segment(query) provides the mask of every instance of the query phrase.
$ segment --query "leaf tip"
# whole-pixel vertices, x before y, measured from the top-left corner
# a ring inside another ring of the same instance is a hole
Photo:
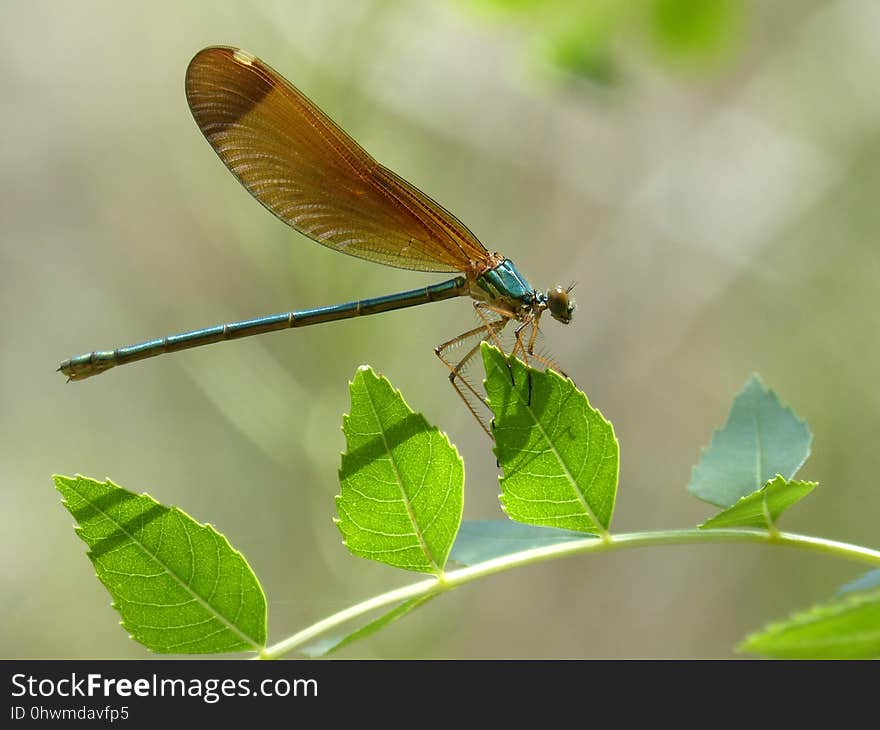
[[[746,390],[750,387],[757,387],[763,390],[769,390],[758,372],[754,371],[749,375],[744,385],[742,390]]]

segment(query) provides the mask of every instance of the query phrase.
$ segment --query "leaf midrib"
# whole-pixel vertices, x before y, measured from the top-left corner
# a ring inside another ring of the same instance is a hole
[[[230,631],[252,647],[254,651],[259,651],[264,647],[244,633],[210,605],[185,582],[151,550],[131,533],[111,515],[92,502],[87,497],[70,485],[72,490],[97,513],[106,519],[112,524],[133,543],[137,546],[171,577],[175,580],[182,589],[193,597],[198,604],[215,617]],[[170,511],[174,508],[166,508]],[[163,516],[167,516],[167,511]]]
[[[431,553],[424,538],[423,532],[417,521],[410,501],[404,489],[402,476],[385,434],[384,425],[381,421],[368,384],[364,379],[364,390],[380,434],[397,482],[399,486],[401,497],[420,547],[432,568],[432,571],[438,575],[442,574],[442,569],[438,566]]]
[[[530,404],[525,401],[517,388],[513,386],[512,390],[523,405],[544,438],[554,456],[564,471],[564,475],[571,485],[588,518],[592,521],[602,536],[607,535],[607,530],[598,519],[595,513],[587,501],[585,496],[581,491],[576,480],[550,438],[537,418]],[[496,360],[495,368],[501,377],[505,377]]]

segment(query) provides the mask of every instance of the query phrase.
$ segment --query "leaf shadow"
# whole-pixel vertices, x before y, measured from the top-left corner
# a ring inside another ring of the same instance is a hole
[[[89,554],[94,559],[98,559],[104,554],[122,546],[133,539],[132,535],[143,531],[149,524],[165,515],[169,509],[159,504],[155,503],[145,510],[139,510],[124,522],[119,522],[113,514],[113,510],[122,502],[131,499],[132,495],[121,489],[115,489],[96,498],[89,499],[85,505],[70,510],[71,514],[80,526],[80,530],[87,529],[89,521],[96,513],[105,519],[109,518],[117,526],[105,536],[101,536],[99,544],[90,547]]]
[[[492,421],[496,442],[496,454],[502,467],[507,465],[518,470],[526,468],[535,460],[542,456],[544,452],[535,452],[526,448],[532,439],[534,427],[540,427],[552,399],[552,389],[548,383],[546,373],[530,368],[518,359],[506,360],[510,386],[502,391],[496,414]],[[528,412],[534,424],[521,428],[506,426],[503,430],[502,438],[499,442],[498,436],[501,430],[497,428],[497,413],[506,414],[501,420],[507,420],[507,414],[524,412]]]
[[[421,414],[410,413],[384,431],[374,435],[364,443],[343,453],[339,474],[340,478],[345,479],[351,478],[368,465],[387,456],[401,445],[413,438],[424,433],[437,432],[438,428],[430,426]]]

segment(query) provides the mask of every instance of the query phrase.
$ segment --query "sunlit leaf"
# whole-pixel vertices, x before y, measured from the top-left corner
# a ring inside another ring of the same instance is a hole
[[[341,494],[337,497],[338,525],[347,547],[353,554],[413,571],[441,573],[456,535],[462,514],[464,473],[462,460],[445,435],[427,423],[422,415],[414,413],[386,378],[378,377],[370,368],[361,367],[350,385],[351,411],[342,421],[347,444],[340,470]]]
[[[163,653],[212,653],[262,649],[266,636],[266,601],[259,583],[243,556],[210,525],[200,524],[176,507],[165,507],[146,494],[136,495],[108,481],[100,482],[84,477],[54,476],[55,485],[63,497],[63,503],[78,522],[77,533],[89,547],[88,554],[102,583],[112,595],[114,608],[121,614],[123,626],[134,639],[153,651]]]
[[[688,488],[691,493],[703,500],[720,507],[731,507],[740,499],[755,492],[778,474],[790,480],[809,455],[812,436],[806,424],[788,407],[782,405],[774,392],[766,388],[757,376],[753,375],[734,399],[727,421],[723,427],[714,433],[710,445],[703,451],[698,465],[694,467]]]
[[[748,636],[738,650],[776,658],[803,659],[867,659],[880,657],[880,589],[846,595],[828,603],[816,606],[794,615],[785,621],[772,624],[761,631]]]
[[[702,529],[742,527],[770,528],[774,526],[779,516],[783,511],[803,498],[817,486],[816,482],[796,481],[787,481],[781,476],[777,476],[758,491],[741,498],[738,502],[700,525]]]
[[[495,452],[503,473],[501,503],[508,516],[519,522],[600,534],[609,528],[614,506],[618,477],[619,448],[612,426],[599,411],[591,407],[585,394],[577,389],[571,381],[554,372],[533,370],[516,358],[506,357],[487,343],[482,344],[482,353],[487,376],[485,383],[489,405],[494,415]]]
[[[383,614],[374,620],[345,635],[325,638],[300,650],[305,655],[312,658],[329,655],[357,641],[364,639],[397,620],[434,598],[438,594],[429,594],[416,597],[403,602],[391,610]]]

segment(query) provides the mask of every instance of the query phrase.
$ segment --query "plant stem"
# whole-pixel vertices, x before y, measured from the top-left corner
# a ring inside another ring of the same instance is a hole
[[[417,597],[440,593],[483,577],[518,567],[572,555],[608,552],[621,549],[662,545],[722,543],[751,543],[781,545],[827,554],[880,567],[880,551],[846,543],[791,533],[752,529],[704,529],[687,529],[624,533],[599,537],[592,536],[521,551],[444,573],[440,579],[431,578],[381,594],[330,616],[261,651],[258,659],[276,659],[312,641],[320,635],[364,614]]]

